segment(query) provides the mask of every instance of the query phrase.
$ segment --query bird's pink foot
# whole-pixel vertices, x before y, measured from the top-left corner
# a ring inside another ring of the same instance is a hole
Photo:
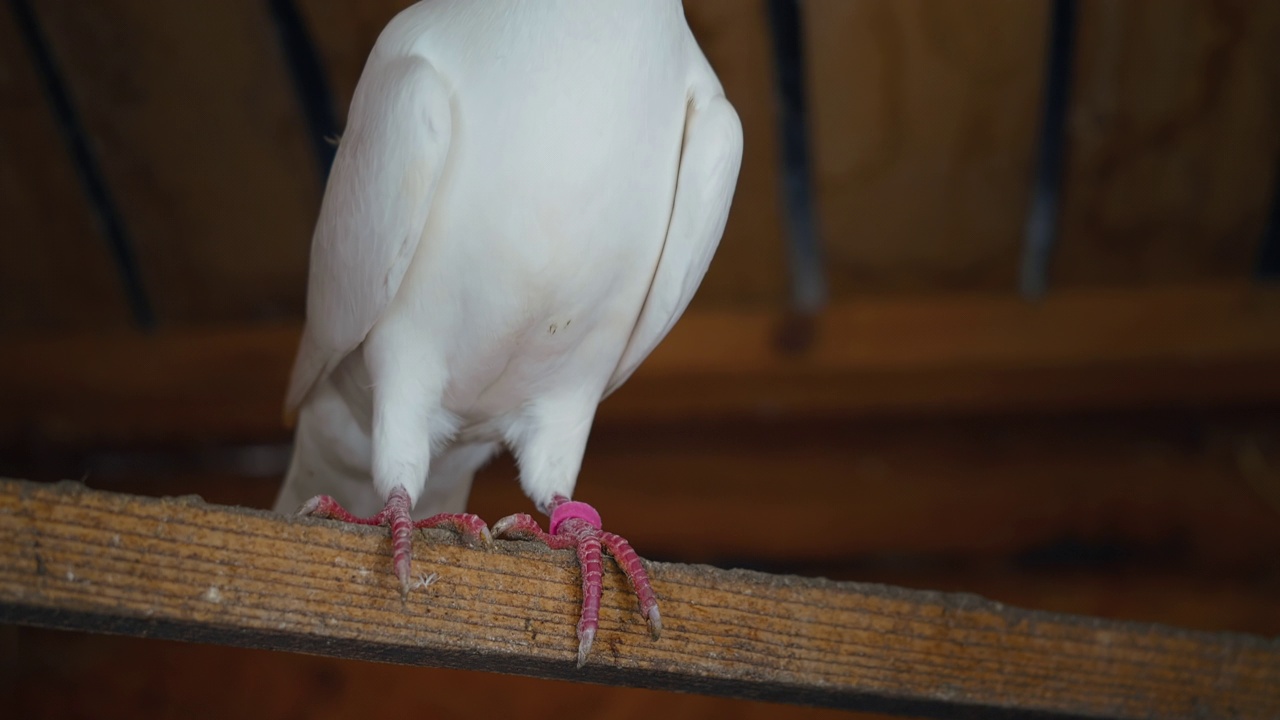
[[[544,532],[533,518],[526,514],[511,515],[498,521],[493,528],[493,536],[540,541],[554,549],[575,548],[582,575],[582,609],[577,629],[579,641],[578,666],[584,666],[598,628],[599,609],[602,593],[602,546],[612,555],[628,579],[637,597],[642,615],[647,619],[653,638],[658,638],[661,631],[661,619],[657,599],[640,558],[627,541],[618,535],[601,530],[600,515],[589,505],[556,495],[550,515],[550,533]]]
[[[488,546],[492,544],[492,537],[486,524],[478,517],[472,514],[440,514],[415,522],[410,515],[411,504],[408,493],[403,487],[397,487],[391,493],[382,511],[370,518],[363,518],[352,515],[331,497],[323,495],[312,498],[299,510],[299,514],[364,525],[389,525],[392,538],[394,571],[401,584],[402,596],[406,597],[411,589],[429,584],[428,579],[413,583],[411,579],[412,530],[423,528],[443,528],[451,530],[460,535],[468,544]]]

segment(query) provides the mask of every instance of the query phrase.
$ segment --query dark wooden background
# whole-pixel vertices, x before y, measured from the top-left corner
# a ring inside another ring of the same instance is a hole
[[[1274,635],[1280,633],[1280,300],[1268,278],[1280,274],[1275,225],[1280,121],[1280,4],[1266,0],[1078,0],[1055,246],[1043,301],[1021,297],[1018,278],[1043,126],[1051,0],[806,0],[800,14],[814,215],[819,226],[828,304],[819,330],[859,351],[819,360],[840,391],[792,393],[783,407],[734,404],[731,385],[712,412],[620,393],[612,415],[607,402],[588,451],[579,492],[643,553],[656,558],[972,592],[1034,608]],[[0,473],[39,479],[83,476],[91,486],[151,494],[199,493],[212,502],[267,506],[287,457],[287,432],[275,421],[292,338],[302,318],[308,246],[324,181],[326,124],[338,130],[372,41],[405,0],[4,0],[0,7],[0,370]],[[0,701],[23,717],[340,717],[385,711],[443,718],[515,712],[527,717],[778,717],[784,710],[758,704],[0,627]],[[676,338],[650,375],[637,375],[646,395],[679,398],[694,376],[678,372],[699,346],[733,345],[745,327],[780,327],[791,297],[774,45],[766,4],[752,0],[685,0],[686,14],[743,121],[747,148],[734,208],[721,249],[687,319],[707,332]],[[761,340],[731,367],[745,395],[787,380],[787,362],[808,362]],[[504,458],[479,479],[472,508],[489,519],[527,508]],[[1134,391],[1171,368],[1195,380],[1182,390]],[[1101,341],[1094,329],[1123,312],[1142,320]],[[1082,401],[1043,384],[1096,377]],[[191,388],[164,403],[134,404],[146,388]],[[916,372],[884,390],[866,368]],[[1026,333],[1055,302],[1077,309],[1044,315],[1052,330]],[[199,399],[241,394],[236,413]],[[966,370],[979,363],[987,390],[973,390]],[[242,358],[228,379],[221,357]]]

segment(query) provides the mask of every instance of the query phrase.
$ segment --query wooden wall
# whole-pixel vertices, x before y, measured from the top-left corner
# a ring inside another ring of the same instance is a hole
[[[1169,284],[1246,278],[1258,262],[1260,237],[1269,212],[1280,149],[1280,55],[1280,4],[1269,2],[1213,2],[1206,0],[1119,2],[1088,0],[1082,3],[1079,52],[1070,121],[1072,143],[1065,184],[1062,246],[1052,273],[1057,284],[1065,287]]]
[[[68,148],[62,141],[57,122],[42,90],[33,59],[26,53],[14,18],[7,12],[0,12],[0,131],[0,329],[7,331],[48,328],[53,331],[84,327],[124,327],[127,323],[127,309],[115,266],[78,181]]]
[[[136,257],[141,283],[162,328],[301,318],[307,250],[322,183],[299,90],[266,2],[201,0],[160,6],[141,0],[26,0]],[[1013,294],[1036,151],[1049,0],[815,0],[804,5],[803,27],[816,205],[835,300],[881,294],[960,292]],[[1280,11],[1274,3],[1203,0],[1083,0],[1071,97],[1061,243],[1052,267],[1053,288],[1135,286],[1249,279],[1256,260],[1280,154],[1280,52],[1270,40],[1280,29]],[[131,322],[119,270],[42,85],[42,77],[11,12],[0,13],[0,281],[0,329],[20,333],[123,327]],[[785,242],[778,189],[779,158],[771,37],[761,1],[688,0],[686,14],[743,119],[748,150],[725,241],[694,307],[779,307],[786,294]],[[408,1],[296,0],[341,121],[367,53],[384,23]]]
[[[830,283],[836,297],[883,292],[976,291],[1013,294],[1033,170],[1046,39],[1047,3],[988,0],[969,2],[855,2],[825,0],[805,4],[819,216],[828,250]]]

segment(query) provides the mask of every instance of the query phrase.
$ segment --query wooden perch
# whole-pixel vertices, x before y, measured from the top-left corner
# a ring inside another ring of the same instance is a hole
[[[777,341],[785,319],[776,312],[695,311],[686,315],[631,380],[600,407],[600,423],[785,416],[1082,411],[1245,405],[1280,402],[1280,289],[1238,286],[1066,292],[1033,304],[1014,298],[974,296],[847,301],[827,309],[808,326],[809,342],[796,352],[784,352]],[[189,330],[153,335],[118,334],[8,340],[0,359],[0,437],[38,438],[55,444],[84,445],[207,438],[254,441],[285,437],[280,408],[299,333],[296,326]]]
[[[974,597],[658,563],[649,565],[667,626],[661,640],[651,640],[615,567],[608,565],[600,631],[590,663],[580,671],[573,666],[579,585],[571,556],[523,543],[500,543],[492,552],[459,547],[444,533],[426,533],[415,543],[417,570],[439,574],[437,580],[402,603],[390,571],[387,536],[381,531],[312,520],[288,520],[260,511],[206,505],[197,498],[152,499],[90,491],[70,482],[54,486],[4,480],[0,486],[0,621],[264,648],[409,664],[445,666],[856,709],[947,717],[1019,716],[1137,718],[1280,718],[1280,641],[1230,634],[1214,634],[1013,609]]]

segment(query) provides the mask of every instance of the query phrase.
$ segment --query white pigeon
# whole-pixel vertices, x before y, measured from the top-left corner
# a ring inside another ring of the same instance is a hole
[[[580,664],[585,661],[597,628],[602,542],[627,573],[656,637],[661,626],[657,602],[639,559],[622,538],[600,530],[599,514],[571,498],[599,401],[625,381],[676,322],[696,292],[722,235],[742,160],[740,121],[689,29],[679,0],[424,0],[399,13],[380,35],[358,83],[313,237],[305,327],[286,402],[287,414],[297,413],[296,448],[275,508],[392,528],[395,570],[405,593],[410,587],[410,537],[413,527],[448,526],[473,541],[490,539],[483,521],[462,513],[475,472],[505,444],[519,461],[521,487],[539,510],[552,516],[547,534],[527,515],[513,515],[494,525],[495,534],[577,548],[583,579],[583,611],[578,627]]]

